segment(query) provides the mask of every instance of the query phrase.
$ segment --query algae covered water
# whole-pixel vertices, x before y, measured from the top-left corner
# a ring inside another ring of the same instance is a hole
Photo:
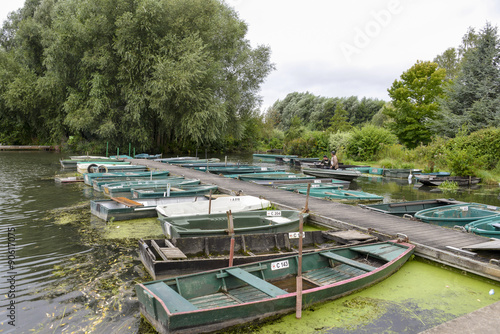
[[[97,196],[102,196],[83,184],[57,184],[53,176],[65,171],[60,168],[59,159],[65,157],[60,154],[44,152],[0,152],[0,266],[2,273],[0,284],[0,333],[147,333],[151,331],[140,319],[137,300],[133,289],[135,284],[149,279],[138,258],[136,239],[161,236],[161,228],[155,219],[127,222],[122,221],[107,223],[90,215],[89,201]],[[489,281],[481,280],[430,264],[415,260],[409,262],[397,273],[381,283],[353,295],[304,310],[302,319],[298,320],[292,314],[260,326],[239,328],[236,332],[279,333],[299,332],[304,333],[416,333],[500,300],[500,285]],[[352,184],[368,192],[383,193],[385,200],[444,197],[443,195],[422,191],[409,184],[372,180],[367,178]],[[474,200],[498,206],[498,189],[481,189],[459,194],[453,197],[481,195]],[[248,162],[248,156],[231,158],[243,162]]]

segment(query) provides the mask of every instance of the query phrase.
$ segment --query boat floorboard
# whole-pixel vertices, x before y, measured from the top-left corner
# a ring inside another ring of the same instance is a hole
[[[441,260],[444,251],[448,257],[449,253],[447,246],[460,248],[485,242],[490,239],[477,235],[435,225],[371,211],[360,207],[313,197],[309,197],[308,204],[310,219],[332,228],[345,229],[359,229],[384,239],[394,238],[399,234],[403,234],[409,237],[410,241],[417,245],[416,254],[422,254],[440,261],[446,261],[451,265],[460,266],[462,262],[458,257]],[[226,193],[251,195],[263,197],[281,208],[302,210],[306,203],[306,195],[299,194],[280,189],[225,177],[213,174],[158,162],[141,160],[132,160],[132,163],[145,165],[155,170],[168,170],[171,175],[181,175],[187,178],[195,178],[200,179],[202,183],[217,185],[220,191]],[[469,256],[469,261],[481,262],[483,267],[488,265],[489,258],[483,257],[475,257]],[[490,269],[481,272],[489,276]],[[498,270],[495,269],[495,278]]]

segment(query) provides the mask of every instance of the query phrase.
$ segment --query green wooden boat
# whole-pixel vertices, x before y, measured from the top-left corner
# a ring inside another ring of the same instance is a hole
[[[132,189],[137,190],[141,189],[158,190],[163,190],[169,185],[172,187],[178,187],[182,185],[196,185],[200,184],[200,179],[186,179],[183,177],[173,177],[169,179],[152,180],[140,181],[127,181],[120,183],[102,185],[102,189],[103,193],[108,196],[113,196],[119,193],[130,193]]]
[[[184,179],[184,176],[177,176],[161,175],[153,178],[149,176],[135,177],[130,177],[125,179],[121,178],[111,178],[95,179],[92,183],[94,190],[102,192],[102,187],[105,185],[116,185],[124,182],[139,181],[146,181],[165,180],[178,178],[179,179]]]
[[[238,179],[245,181],[258,181],[281,180],[288,180],[293,179],[291,180],[302,179],[313,179],[315,177],[302,174],[297,174],[289,172],[276,172],[274,173],[257,173],[243,174],[238,176]]]
[[[500,239],[500,215],[492,217],[489,218],[481,219],[465,225],[465,230],[472,233],[487,237]]]
[[[422,210],[445,206],[445,205],[462,204],[467,204],[464,202],[462,202],[451,199],[434,199],[432,200],[428,200],[410,201],[393,203],[375,204],[358,204],[360,207],[376,212],[398,216],[402,217],[407,216],[413,216],[417,212]]]
[[[124,162],[120,160],[116,159],[107,158],[103,157],[99,158],[92,158],[88,157],[90,158],[72,159],[61,159],[60,162],[62,168],[69,169],[76,169],[79,162],[91,163],[96,164],[103,164],[112,162],[115,163],[130,164],[129,162]]]
[[[395,178],[407,178],[411,175],[412,175],[423,172],[419,169],[384,169],[384,171],[383,176]]]
[[[232,213],[234,225],[234,234],[269,233],[273,233],[297,231],[299,226],[299,217],[300,211],[290,210],[262,210],[258,211],[245,211]],[[213,213],[215,214],[196,215],[159,218],[164,234],[169,238],[203,236],[228,235],[228,218],[226,213]],[[303,214],[304,221],[308,219],[308,214]]]
[[[165,239],[139,240],[139,256],[145,268],[155,280],[203,271],[228,267],[231,241],[234,240],[234,250],[233,265],[238,265],[298,254],[299,244],[299,232],[289,232],[287,233],[261,233],[230,236],[192,237]],[[358,245],[376,242],[377,238],[370,235],[351,230],[347,231],[339,231],[333,230],[317,231],[304,231],[302,239],[303,247],[303,252],[309,252],[337,248],[341,245]]]
[[[377,283],[397,271],[412,255],[414,246],[409,243],[388,242],[354,246],[331,250],[327,250],[292,256],[209,271],[139,284],[135,287],[140,305],[140,311],[159,333],[194,333],[214,331],[254,321],[261,321],[269,317],[294,312],[299,299],[304,310],[317,303],[338,298]],[[301,294],[297,293],[296,282],[300,282]],[[302,263],[299,276],[299,263]]]
[[[443,207],[427,209],[417,212],[414,217],[424,222],[436,224],[442,226],[450,227],[459,226],[464,226],[467,224],[481,219],[500,215],[500,207],[477,203],[463,203],[465,204],[460,204],[444,206]]]
[[[343,189],[347,188],[349,184],[344,181],[338,180],[332,180],[332,182],[327,183],[305,183],[283,184],[279,184],[273,185],[274,188],[292,191],[306,190],[310,184],[310,189]]]
[[[116,197],[111,199],[91,200],[90,203],[91,214],[92,214],[106,221],[114,220],[115,221],[136,219],[157,217],[156,206],[171,204],[177,204],[186,202],[190,203],[202,201],[208,201],[208,198],[204,196],[199,196],[189,197],[186,196],[182,197],[168,197],[152,198],[136,199],[132,200],[124,197]]]
[[[169,175],[169,171],[150,171],[146,172],[140,171],[141,172],[133,171],[128,172],[119,172],[97,173],[90,173],[84,174],[84,181],[86,185],[93,186],[93,180],[101,179],[99,180],[108,179],[124,179],[136,177],[148,177],[152,179],[159,177],[164,177]]]
[[[336,189],[318,189],[314,188],[310,190],[309,195],[315,197],[323,198],[328,199],[334,200],[351,201],[379,201],[383,200],[383,196],[381,196],[361,191],[346,190]],[[307,189],[301,189],[297,191],[302,194],[307,194]]]
[[[379,175],[383,175],[384,171],[384,168],[374,167],[370,167],[368,171],[368,174]]]
[[[305,174],[310,175],[317,177],[324,178],[333,178],[343,180],[352,181],[358,177],[361,176],[361,172],[354,170],[336,169],[338,170],[326,168],[302,168],[302,172]]]
[[[133,199],[134,198],[143,198],[166,197],[193,196],[205,195],[215,191],[219,188],[215,185],[190,185],[168,186],[160,188],[152,189],[131,189]]]
[[[234,166],[215,166],[211,167],[201,166],[195,167],[195,169],[203,171],[207,171],[214,174],[220,174],[224,175],[233,174],[238,174],[261,173],[266,173],[279,171],[284,172],[284,168],[273,167],[269,167],[253,166],[246,165],[240,166],[236,165]]]

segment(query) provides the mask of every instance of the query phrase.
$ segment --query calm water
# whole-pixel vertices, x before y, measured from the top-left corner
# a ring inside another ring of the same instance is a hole
[[[133,289],[136,282],[146,279],[136,251],[136,241],[102,238],[106,231],[120,228],[90,217],[88,203],[95,195],[92,190],[80,184],[58,184],[54,182],[54,175],[62,172],[58,160],[63,157],[57,153],[35,152],[0,152],[0,266],[2,273],[0,284],[0,333],[81,333],[85,332],[104,333],[138,333],[140,321]],[[338,301],[304,311],[300,324],[306,324],[300,332],[321,333],[390,332],[392,327],[395,332],[415,333],[498,300],[500,296],[500,288],[490,282],[484,282],[414,260],[386,282]],[[498,187],[470,189],[453,193],[437,193],[416,188],[406,180],[386,180],[379,178],[360,178],[351,188],[383,195],[386,201],[423,199],[444,197],[500,205]],[[285,333],[299,325],[291,316],[260,328],[250,328],[247,332]],[[422,283],[433,290],[425,294],[410,287]],[[230,161],[252,162],[251,155],[233,156]],[[448,306],[429,302],[445,296],[451,301]],[[324,316],[339,311],[342,317]],[[408,287],[409,278],[419,278]],[[496,294],[489,295],[491,289],[499,290]],[[403,305],[404,313],[396,312]],[[405,322],[414,325],[404,327]],[[439,316],[430,318],[431,313]]]

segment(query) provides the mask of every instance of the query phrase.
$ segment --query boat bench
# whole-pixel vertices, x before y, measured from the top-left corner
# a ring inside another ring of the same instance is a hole
[[[376,267],[361,263],[356,261],[337,254],[330,252],[322,252],[321,255],[328,258],[338,262],[344,263],[348,265],[368,272],[372,271],[376,269]]]
[[[160,301],[162,301],[166,303],[169,311],[173,313],[178,312],[185,312],[198,310],[198,308],[167,285],[163,282],[156,282],[158,283],[148,284],[146,287],[152,292],[159,297]]]
[[[490,225],[496,229],[496,230],[500,230],[500,223],[493,223]]]
[[[232,268],[224,270],[229,274],[239,279],[272,297],[276,297],[281,295],[288,294],[288,292],[279,288],[264,280],[259,278],[240,268]]]

